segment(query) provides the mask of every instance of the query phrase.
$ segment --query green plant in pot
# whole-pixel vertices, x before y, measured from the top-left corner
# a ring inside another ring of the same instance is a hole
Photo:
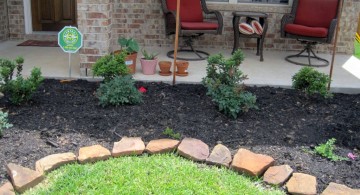
[[[125,59],[125,63],[130,69],[130,73],[133,74],[135,73],[136,67],[137,52],[139,51],[139,47],[138,43],[135,39],[131,38],[128,39],[123,37],[118,38],[118,42],[121,48],[120,47],[120,51],[115,51],[114,54],[117,54],[121,52],[121,51],[125,51],[127,55]]]
[[[99,76],[104,77],[104,82],[109,82],[109,81],[117,76],[123,76],[128,75],[130,71],[128,66],[126,66],[125,61],[125,60],[127,53],[124,51],[120,52],[120,53],[112,55],[106,55],[98,59],[92,67],[93,75],[95,76]]]
[[[156,68],[157,63],[158,61],[156,57],[159,54],[157,53],[150,53],[144,49],[142,51],[143,56],[140,60],[143,74],[147,75],[151,75],[155,74]]]

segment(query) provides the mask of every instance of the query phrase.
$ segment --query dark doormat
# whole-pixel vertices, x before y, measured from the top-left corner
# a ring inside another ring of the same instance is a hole
[[[28,40],[26,41],[21,43],[16,46],[30,46],[47,47],[59,47],[57,41],[48,41],[32,40]]]

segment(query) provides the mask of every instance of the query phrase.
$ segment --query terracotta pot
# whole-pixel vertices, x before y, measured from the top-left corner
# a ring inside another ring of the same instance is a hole
[[[189,65],[189,62],[185,61],[178,61],[176,62],[177,72],[179,74],[187,74],[187,70]]]
[[[137,52],[134,52],[134,53],[127,55],[125,59],[125,63],[128,67],[130,69],[130,73],[133,74],[136,72],[136,66]],[[115,55],[121,53],[121,50],[117,50],[113,52]]]
[[[159,64],[160,72],[165,74],[170,73],[171,63],[172,65],[171,61],[160,61]]]
[[[151,75],[155,74],[157,62],[159,61],[157,59],[151,60],[147,60],[143,58],[140,59],[140,60],[143,74],[146,75]]]

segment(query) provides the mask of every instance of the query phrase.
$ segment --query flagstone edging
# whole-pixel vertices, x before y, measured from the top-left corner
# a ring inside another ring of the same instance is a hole
[[[210,154],[208,145],[198,139],[192,138],[186,138],[181,141],[166,139],[159,139],[150,141],[146,147],[140,137],[123,137],[119,142],[115,142],[111,153],[107,148],[100,145],[96,145],[80,148],[77,157],[72,153],[64,153],[49,155],[37,161],[35,170],[10,163],[6,165],[8,173],[12,182],[7,182],[2,186],[0,186],[0,194],[15,195],[15,191],[20,193],[32,188],[38,184],[43,180],[45,172],[49,172],[54,170],[65,164],[77,162],[81,164],[87,163],[91,163],[102,160],[107,160],[110,156],[114,157],[120,157],[126,155],[140,155],[144,152],[151,154],[171,152],[177,151],[179,155],[196,162],[204,162],[210,165],[223,166],[246,175],[260,177],[264,175],[264,183],[283,185],[289,194],[317,194],[317,178],[311,175],[300,173],[294,173],[290,166],[286,165],[274,166],[275,160],[271,157],[266,155],[254,153],[244,148],[240,148],[232,159],[229,149],[225,146],[220,144],[216,145]],[[330,183],[326,189],[322,192],[322,195],[341,194],[355,194],[360,193],[360,189],[352,189],[344,185],[334,183]],[[39,168],[40,163],[44,166]],[[89,151],[84,153],[84,149]]]

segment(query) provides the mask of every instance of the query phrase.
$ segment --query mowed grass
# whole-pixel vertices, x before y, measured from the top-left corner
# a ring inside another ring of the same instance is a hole
[[[356,41],[355,41],[354,45],[355,49],[355,54],[354,52],[355,58],[356,56],[359,60],[360,58],[360,43]]]
[[[265,195],[286,194],[278,189],[266,189],[257,179],[246,177],[228,169],[205,165],[195,163],[173,154],[164,154],[162,155],[150,155],[122,157],[85,165],[73,164],[66,165],[48,174],[43,182],[25,193],[26,194],[91,194],[133,194],[137,195],[158,194],[187,194],[205,195],[214,194],[224,194]]]

